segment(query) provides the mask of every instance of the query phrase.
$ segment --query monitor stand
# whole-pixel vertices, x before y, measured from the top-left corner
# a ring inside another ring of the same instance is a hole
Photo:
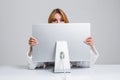
[[[54,72],[63,72],[61,73],[65,72],[63,73],[67,72],[70,72],[71,69],[70,66],[69,54],[67,41],[57,41],[56,46],[55,60],[55,63]]]

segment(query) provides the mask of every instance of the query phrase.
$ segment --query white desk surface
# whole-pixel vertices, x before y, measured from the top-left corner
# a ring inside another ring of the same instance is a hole
[[[41,69],[31,70],[27,69],[27,66],[5,66],[1,65],[0,68],[0,80],[64,80],[64,74],[62,73],[53,73],[53,69]],[[72,68],[71,73],[67,73],[66,76],[67,76],[67,80],[120,80],[120,65],[96,65],[91,68],[81,68],[73,69]]]

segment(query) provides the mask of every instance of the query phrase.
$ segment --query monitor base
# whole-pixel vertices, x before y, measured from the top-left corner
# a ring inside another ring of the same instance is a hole
[[[65,72],[63,73],[68,72],[72,72],[69,70],[71,70],[70,66],[69,53],[67,41],[57,41],[56,44],[56,48],[55,59],[55,63],[54,72],[63,72],[61,73]]]

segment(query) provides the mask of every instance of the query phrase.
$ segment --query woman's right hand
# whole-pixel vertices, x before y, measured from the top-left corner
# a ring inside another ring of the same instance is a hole
[[[33,37],[30,37],[29,40],[29,44],[31,47],[37,45],[38,43],[37,39]]]

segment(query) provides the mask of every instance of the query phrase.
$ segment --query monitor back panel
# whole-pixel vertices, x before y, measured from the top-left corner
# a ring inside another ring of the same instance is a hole
[[[67,41],[68,45],[69,54],[70,58],[70,61],[89,61],[90,59],[90,47],[83,42],[86,38],[90,36],[90,24],[88,23],[69,23],[65,24],[43,24],[33,25],[32,28],[32,36],[36,38],[38,42],[39,43],[35,46],[33,46],[32,56],[32,60],[35,62],[54,62],[55,58],[56,42],[57,41]]]

